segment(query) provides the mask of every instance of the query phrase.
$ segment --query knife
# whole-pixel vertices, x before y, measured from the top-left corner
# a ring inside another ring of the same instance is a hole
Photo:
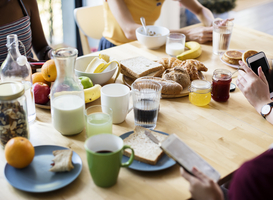
[[[145,135],[152,141],[156,144],[159,144],[157,145],[161,146],[160,141],[150,132],[152,131],[146,130],[145,131]]]

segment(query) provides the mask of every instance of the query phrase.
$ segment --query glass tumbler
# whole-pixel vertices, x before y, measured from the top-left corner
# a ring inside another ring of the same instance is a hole
[[[166,53],[171,56],[176,57],[178,55],[179,55],[184,52],[185,45],[185,41],[186,37],[184,34],[172,33],[167,36],[166,47]]]
[[[135,125],[150,129],[154,129],[156,126],[160,102],[162,86],[158,83],[152,80],[138,79],[132,84],[132,91],[133,103],[134,113]]]

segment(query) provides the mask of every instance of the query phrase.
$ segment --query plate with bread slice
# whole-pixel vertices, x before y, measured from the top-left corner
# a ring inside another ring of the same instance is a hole
[[[128,168],[133,169],[139,171],[158,171],[166,169],[172,167],[177,163],[173,159],[169,158],[161,149],[158,145],[152,142],[145,134],[145,130],[151,131],[154,136],[160,141],[163,141],[169,134],[160,131],[152,130],[147,129],[139,126],[136,126],[134,130],[123,134],[120,136],[123,140],[125,145],[130,145],[134,150],[135,154],[135,158],[133,162]],[[126,162],[131,154],[130,150],[125,150],[122,158],[122,162]]]
[[[37,193],[47,192],[56,190],[66,186],[72,182],[78,177],[81,172],[82,168],[82,161],[79,155],[73,151],[65,147],[52,145],[42,145],[40,146],[35,146],[35,155],[33,160],[30,165],[22,169],[18,169],[6,164],[4,171],[5,176],[8,182],[14,187],[20,190],[28,192]]]
[[[144,57],[140,56],[120,61],[120,71],[123,75],[123,80],[124,84],[130,87],[133,82],[137,79],[148,79],[153,80],[159,82],[162,86],[162,98],[174,98],[179,97],[188,96],[189,92],[188,88],[193,80],[200,79],[204,80],[205,78],[202,72],[206,72],[208,69],[199,61],[194,59],[190,59],[183,61],[173,57],[166,58],[162,58],[156,61],[152,61]]]

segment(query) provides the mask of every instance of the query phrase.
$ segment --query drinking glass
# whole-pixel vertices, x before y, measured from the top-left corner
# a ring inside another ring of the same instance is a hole
[[[133,103],[134,113],[135,125],[137,126],[141,126],[150,129],[154,129],[156,126],[157,119],[160,102],[162,86],[158,83],[156,81],[150,80],[141,79],[137,79],[132,85],[132,91]]]
[[[228,100],[229,99],[230,85],[232,78],[232,74],[229,70],[223,69],[215,69],[213,73],[212,87],[212,91],[211,95],[214,100],[220,102],[224,102]]]
[[[185,44],[185,40],[186,36],[184,34],[172,33],[167,36],[166,47],[166,53],[171,56],[176,57],[178,55],[179,55],[184,52]]]
[[[112,132],[112,113],[113,115],[112,109],[106,106],[98,105],[94,105],[96,106],[91,106],[87,108],[85,113],[86,119],[86,133],[87,137],[103,133],[107,133],[111,134]]]
[[[225,23],[221,25],[221,22],[224,20],[219,19],[215,19],[213,23],[213,52],[214,54],[219,55],[223,53],[228,50],[231,38],[232,31],[233,27],[233,23],[232,21],[228,21]]]

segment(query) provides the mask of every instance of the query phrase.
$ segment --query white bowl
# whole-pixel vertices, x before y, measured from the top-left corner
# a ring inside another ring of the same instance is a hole
[[[99,73],[91,73],[85,72],[86,69],[90,62],[96,57],[98,57],[99,56],[84,55],[86,56],[81,56],[76,59],[75,72],[75,73],[78,77],[81,76],[86,76],[90,78],[92,80],[93,84],[98,84],[102,85],[104,84],[111,79],[115,72],[118,66],[117,64],[113,65],[111,65],[108,67],[112,66],[112,68],[108,69],[106,69],[106,71]]]
[[[148,32],[156,33],[154,34],[156,35],[152,36],[145,35],[143,27],[140,27],[136,29],[136,36],[138,41],[143,45],[149,49],[157,49],[166,43],[167,36],[168,36],[170,32],[167,28],[159,26],[146,26]]]

